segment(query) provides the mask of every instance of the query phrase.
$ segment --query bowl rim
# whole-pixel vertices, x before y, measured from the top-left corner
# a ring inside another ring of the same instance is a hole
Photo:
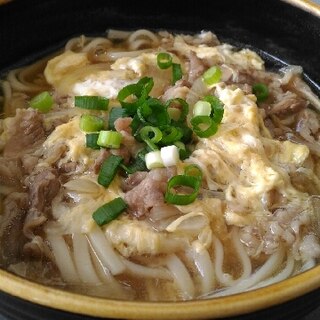
[[[150,302],[119,300],[102,298],[82,295],[47,286],[28,280],[4,270],[0,268],[0,291],[10,295],[42,306],[87,316],[102,317],[112,317],[116,319],[124,318],[129,319],[173,319],[177,320],[182,319],[206,318],[213,317],[218,318],[235,316],[257,311],[270,307],[284,303],[320,288],[320,264],[318,266],[283,281],[261,288],[227,296],[203,300],[196,300],[173,302]],[[320,18],[320,5],[310,0],[281,0],[310,13]]]
[[[274,284],[261,288],[223,297],[218,297],[213,299],[172,302],[150,302],[119,300],[102,298],[82,295],[50,287],[30,281],[0,269],[0,289],[4,292],[18,298],[47,307],[78,314],[83,315],[99,317],[112,317],[116,319],[162,319],[165,317],[166,319],[185,320],[189,319],[214,317],[218,318],[235,316],[257,311],[270,307],[284,303],[308,293],[320,287],[320,265],[309,270],[290,278]]]

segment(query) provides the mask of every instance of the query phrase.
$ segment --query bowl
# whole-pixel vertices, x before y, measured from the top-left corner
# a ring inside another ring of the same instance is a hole
[[[165,0],[158,2],[133,1],[129,2],[118,0],[103,1],[99,0],[40,1],[31,0],[27,1],[13,1],[0,7],[0,70],[2,75],[13,68],[27,64],[63,46],[67,39],[80,34],[91,35],[103,34],[108,28],[129,30],[138,28],[161,29],[183,32],[194,32],[202,30],[213,30],[222,42],[227,42],[239,47],[251,48],[259,53],[266,61],[269,68],[277,68],[287,65],[302,65],[304,72],[304,78],[316,93],[320,93],[320,69],[318,49],[320,38],[320,7],[307,0],[280,1],[276,0],[262,1],[255,0],[237,1],[228,0],[208,2],[204,0],[179,2]],[[286,280],[263,288],[229,296],[206,300],[194,300],[182,302],[146,302],[124,301],[91,297],[55,289],[23,279],[4,270],[0,270],[0,314],[11,319],[89,319],[220,319],[300,319],[304,315],[319,306],[320,290],[320,265]]]

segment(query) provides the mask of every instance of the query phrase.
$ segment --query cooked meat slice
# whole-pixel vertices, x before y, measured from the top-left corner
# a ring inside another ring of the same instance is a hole
[[[95,161],[93,165],[93,170],[95,174],[98,174],[99,172],[103,162],[110,156],[110,152],[107,150],[103,148],[100,150],[99,156],[95,159]]]
[[[25,193],[21,193],[15,192],[8,195],[5,199],[3,203],[3,212],[0,218],[0,265],[6,265],[17,262],[21,254],[22,248],[26,241],[26,239],[22,232],[24,220],[26,215],[28,204],[28,195]]]
[[[31,208],[34,208],[40,211],[44,211],[45,207],[48,205],[50,205],[53,199],[57,194],[60,188],[60,183],[58,179],[58,174],[57,170],[50,168],[46,168],[38,172],[28,178],[29,188],[29,192],[30,202]]]
[[[77,163],[75,162],[66,162],[68,163],[63,163],[59,168],[59,173],[70,173],[75,172],[77,167]]]
[[[27,174],[31,174],[31,173],[35,167],[39,160],[39,158],[38,157],[33,155],[26,154],[21,158],[22,164],[22,166],[24,170]]]
[[[191,51],[189,57],[190,64],[189,62],[189,64],[188,81],[192,83],[201,75],[203,74],[206,69],[206,67],[203,62],[203,61],[198,58],[195,53]]]
[[[47,221],[47,218],[43,211],[39,211],[39,210],[35,208],[31,208],[28,212],[23,226],[23,234],[29,239],[33,239],[35,235],[34,232],[37,228]]]
[[[309,109],[305,109],[299,113],[298,119],[299,119],[296,126],[296,131],[306,140],[310,142],[314,142],[315,140],[314,136],[319,132],[320,126],[319,119],[316,113],[313,111]]]
[[[21,179],[23,175],[22,171],[21,162],[19,159],[13,158],[10,159],[6,158],[0,157],[0,183],[1,185],[12,186],[19,188],[21,184]]]
[[[174,86],[170,86],[164,93],[161,98],[162,101],[165,102],[171,99],[178,98],[186,99],[186,97],[190,90],[189,87],[189,83],[184,80],[178,80]]]
[[[130,126],[132,122],[132,118],[130,117],[125,117],[123,118],[118,118],[114,123],[115,128],[120,134],[123,130],[124,131],[132,135],[132,130]]]
[[[9,137],[4,147],[3,153],[4,157],[16,157],[23,153],[27,153],[36,147],[44,141],[45,135],[45,131],[43,123],[43,119],[42,115],[35,110],[31,109],[17,109],[16,116],[9,121],[7,133]]]
[[[127,176],[129,177],[125,179],[122,184],[122,190],[126,192],[133,189],[135,187],[146,178],[148,174],[147,172],[139,171]]]
[[[308,103],[305,99],[300,98],[295,94],[291,92],[285,92],[281,97],[277,97],[278,101],[271,105],[271,107],[269,113],[270,114],[286,115],[299,112],[307,107]]]
[[[145,178],[137,185],[132,189],[125,194],[124,198],[129,207],[128,211],[136,217],[140,217],[148,215],[151,209],[155,206],[164,204],[164,194],[167,186],[167,182],[175,173],[175,168],[167,168],[155,169],[149,172]]]

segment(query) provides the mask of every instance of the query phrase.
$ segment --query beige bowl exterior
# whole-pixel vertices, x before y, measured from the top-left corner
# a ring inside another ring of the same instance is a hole
[[[7,293],[22,299],[45,306],[71,312],[92,316],[119,319],[171,319],[178,320],[214,318],[221,318],[250,313],[289,301],[314,290],[320,288],[320,266],[319,266],[292,278],[267,287],[239,294],[208,300],[200,300],[181,302],[163,302],[159,303],[149,302],[141,302],[114,300],[108,300],[100,298],[89,297],[55,289],[34,283],[11,274],[0,269],[0,289]]]
[[[38,284],[27,280],[0,269],[0,290],[11,295],[33,303],[39,304],[43,306],[84,315],[106,318],[123,319],[171,319],[178,320],[216,318],[216,319],[250,313],[287,302],[319,288],[320,288],[320,266],[317,267],[291,278],[273,285],[256,290],[234,295],[207,300],[200,300],[181,302],[141,302],[114,300],[91,297],[72,293]],[[320,6],[309,0],[284,0],[319,17],[320,17]]]

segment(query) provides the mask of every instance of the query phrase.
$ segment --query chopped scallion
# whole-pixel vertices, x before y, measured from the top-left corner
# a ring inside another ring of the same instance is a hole
[[[44,91],[34,97],[30,100],[29,105],[34,109],[36,109],[43,113],[46,113],[50,111],[53,105],[53,101],[54,102],[52,97],[48,91]]]
[[[203,74],[202,78],[205,84],[209,86],[214,85],[212,84],[218,83],[221,79],[222,74],[221,70],[218,66],[214,66],[210,68]]]
[[[177,165],[180,159],[179,156],[179,151],[178,147],[174,145],[170,145],[170,146],[163,147],[160,149],[161,157],[163,163],[165,167],[173,166]]]
[[[162,134],[162,138],[160,142],[164,146],[173,144],[178,141],[183,137],[183,133],[181,129],[179,127],[171,126],[162,126],[161,129]]]
[[[201,138],[207,138],[213,135],[217,132],[218,127],[217,123],[210,117],[208,116],[197,116],[191,119],[191,125],[193,126],[193,130],[196,134],[198,136]]]
[[[209,95],[203,98],[203,100],[210,103],[212,112],[211,111],[211,116],[213,120],[214,121],[218,124],[220,123],[223,117],[224,111],[224,105],[217,97]]]
[[[97,143],[98,138],[99,134],[100,133],[89,133],[91,134],[86,134],[86,147],[93,149],[100,149],[100,147]]]
[[[200,100],[201,101],[196,102],[193,108],[193,115],[196,116],[210,116],[211,114],[212,108],[211,110],[211,105],[209,102]]]
[[[166,102],[165,107],[166,108],[169,115],[170,115],[169,111],[172,112],[172,110],[177,110],[177,108],[180,112],[180,117],[179,115],[178,119],[172,119],[175,120],[177,122],[183,122],[185,121],[189,111],[189,106],[187,102],[184,99],[180,98],[173,98],[175,99],[171,99]]]
[[[99,136],[97,142],[98,145],[102,147],[109,148],[117,149],[120,148],[121,140],[122,142],[122,135],[119,133],[118,132],[109,130],[110,131],[101,131],[99,132]]]
[[[157,63],[159,68],[162,69],[166,69],[170,67],[171,67],[172,63],[172,57],[169,53],[163,52],[159,53],[158,52],[157,59]]]
[[[125,109],[120,107],[112,107],[109,112],[108,125],[108,129],[111,130],[115,130],[114,124],[116,120],[120,118],[127,117],[129,116]]]
[[[98,177],[98,183],[103,186],[107,188],[113,180],[121,163],[123,160],[123,158],[119,156],[111,155],[104,161],[101,167]]]
[[[181,65],[176,63],[172,63],[172,84],[174,85],[177,81],[181,79],[183,74],[182,75],[182,70]]]
[[[80,129],[85,132],[96,132],[102,130],[104,126],[104,121],[103,119],[99,117],[94,115],[85,114],[81,116],[80,121]]]
[[[107,110],[108,108],[109,103],[109,99],[105,98],[106,97],[94,96],[75,96],[74,100],[75,104],[75,106],[80,108],[92,110]]]
[[[146,165],[149,170],[157,168],[165,167],[164,166],[161,156],[160,150],[155,150],[157,151],[152,151],[150,152],[145,155],[145,159]]]
[[[269,96],[269,92],[268,88],[265,84],[261,83],[257,83],[252,86],[252,90],[253,94],[255,94],[257,98],[257,102],[261,102],[265,101],[268,97]]]
[[[116,219],[127,207],[127,205],[124,200],[120,197],[118,197],[98,208],[92,215],[93,218],[96,223],[100,226],[104,225]]]
[[[162,138],[162,133],[160,129],[156,127],[150,126],[144,126],[140,131],[140,138],[148,145],[151,150],[157,150],[158,148],[155,144],[159,142]]]
[[[173,177],[168,181],[167,188],[165,195],[165,202],[178,205],[187,205],[193,202],[197,198],[201,184],[201,180],[197,177],[184,175],[178,175]],[[190,187],[192,189],[188,192]]]
[[[129,115],[133,115],[137,112],[137,107],[143,103],[146,99],[148,95],[147,91],[144,84],[140,84],[136,83],[137,84],[131,84],[126,86],[119,91],[117,97],[122,107],[126,109],[126,111]]]

